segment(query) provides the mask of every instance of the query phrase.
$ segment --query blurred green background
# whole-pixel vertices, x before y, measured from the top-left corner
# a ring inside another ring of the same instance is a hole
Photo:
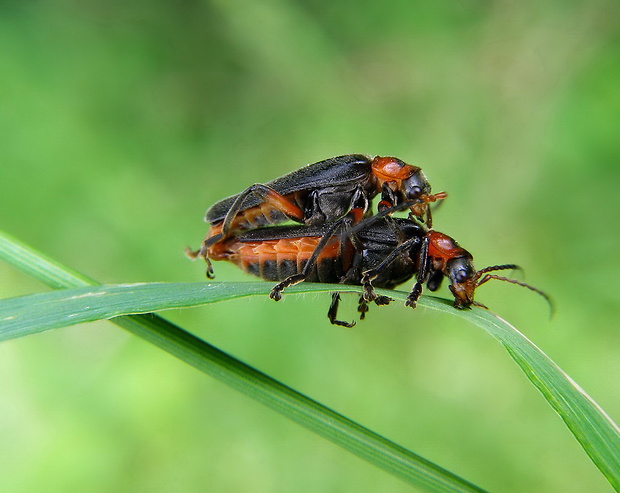
[[[83,273],[107,283],[204,280],[204,266],[184,258],[184,246],[198,247],[206,230],[203,211],[216,200],[323,158],[350,153],[394,155],[422,167],[435,190],[451,194],[435,215],[436,228],[451,235],[475,255],[477,267],[512,261],[525,267],[525,280],[553,295],[558,313],[550,322],[544,301],[526,290],[503,283],[490,283],[479,290],[478,299],[522,330],[582,386],[616,421],[620,421],[620,338],[617,296],[620,192],[620,6],[616,0],[517,2],[444,2],[264,1],[103,2],[66,0],[54,2],[2,2],[0,10],[0,228]],[[5,491],[170,491],[339,492],[410,491],[405,484],[103,321],[0,344],[0,490]],[[374,309],[352,331],[330,326],[326,318],[329,295],[286,296],[280,304],[257,297],[165,314],[172,320],[255,367],[483,487],[496,491],[611,491],[567,429],[499,345],[480,330],[448,315],[397,306]],[[46,289],[6,265],[0,265],[0,296],[11,297]],[[232,266],[216,264],[217,280],[253,280]],[[355,297],[346,297],[341,314],[345,320],[355,316]]]

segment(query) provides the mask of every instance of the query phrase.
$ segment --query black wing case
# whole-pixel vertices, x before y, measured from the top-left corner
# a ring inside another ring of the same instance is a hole
[[[322,237],[327,234],[333,227],[333,222],[314,226],[300,226],[296,225],[292,226],[277,226],[248,230],[236,236],[236,239],[241,242],[270,241],[272,240],[289,239],[307,237]]]
[[[378,218],[375,216],[371,216],[353,227],[351,232],[356,236],[365,244],[379,244],[396,246],[414,237],[423,238],[425,234],[425,230],[415,222],[411,220],[403,218]]]
[[[332,158],[308,165],[264,184],[283,195],[300,191],[309,191],[326,187],[332,187],[341,185],[363,183],[371,173],[371,160],[366,156],[358,154],[351,154]],[[211,223],[223,220],[232,205],[239,194],[226,198],[216,203],[206,211],[205,221]],[[245,210],[260,204],[259,198],[251,194],[244,202],[244,207],[240,210]]]
[[[396,228],[396,232],[389,226],[386,218],[371,223],[367,218],[369,223],[368,227],[359,227],[364,225],[364,221],[358,225],[354,234],[365,244],[379,244],[395,246],[414,237],[423,238],[426,231],[413,221],[402,218],[392,218],[393,223]],[[339,229],[334,222],[330,222],[311,226],[301,225],[295,225],[273,226],[244,231],[236,236],[237,240],[241,242],[267,241],[274,240],[307,237],[322,237],[329,233],[335,236],[350,235],[346,230]]]

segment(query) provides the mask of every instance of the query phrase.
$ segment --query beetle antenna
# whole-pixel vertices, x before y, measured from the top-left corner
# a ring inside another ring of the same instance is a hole
[[[493,274],[486,274],[480,281],[476,283],[476,288],[492,279],[495,279],[515,284],[526,288],[538,294],[544,298],[547,302],[549,306],[550,310],[550,317],[553,317],[555,310],[554,304],[549,296],[545,292],[526,283],[517,280],[504,277]],[[491,269],[494,270],[500,270],[498,269]],[[510,266],[506,268],[512,268]]]
[[[500,265],[490,266],[480,270],[476,272],[474,279],[478,281],[482,275],[492,271],[505,270],[523,270],[518,265],[512,264],[504,264]]]

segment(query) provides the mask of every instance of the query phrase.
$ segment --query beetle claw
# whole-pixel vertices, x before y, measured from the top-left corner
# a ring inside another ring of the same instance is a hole
[[[279,289],[279,286],[277,286],[273,288],[269,295],[269,297],[275,301],[280,301],[282,297],[281,290],[283,289]]]
[[[377,296],[375,300],[374,301],[376,305],[380,306],[384,305],[388,305],[393,299],[389,297],[385,296]]]

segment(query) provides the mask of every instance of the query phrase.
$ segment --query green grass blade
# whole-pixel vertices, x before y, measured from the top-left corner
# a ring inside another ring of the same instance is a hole
[[[270,283],[262,282],[238,283],[204,283],[145,283],[114,285],[101,285],[59,290],[14,298],[0,300],[0,341],[76,324],[114,318],[123,315],[140,314],[176,308],[184,308],[255,295],[267,296],[272,287]],[[290,288],[286,294],[291,295],[295,293],[342,291],[360,292],[356,288],[325,284],[305,284]],[[442,300],[425,297],[421,302],[422,306],[436,307],[441,305]],[[398,298],[407,293],[397,293]]]
[[[481,327],[502,344],[509,354],[561,418],[592,460],[616,491],[620,491],[620,428],[582,388],[530,340],[509,323],[489,311],[476,308],[469,311],[455,311],[456,314]]]
[[[258,371],[160,317],[152,314],[115,317],[112,321],[135,335],[144,339],[209,375],[247,395],[375,465],[415,486],[429,491],[448,492],[470,492],[483,490],[435,464],[369,430]],[[77,296],[100,289],[105,290],[105,286],[93,286],[96,282],[42,255],[0,231],[0,258],[48,285],[55,288],[80,286]],[[8,324],[37,308],[23,303],[27,297],[0,300],[0,332],[18,336],[20,328]],[[23,334],[38,331],[47,323],[49,328],[57,326],[51,316],[40,314],[41,326],[31,325]],[[262,283],[251,283],[246,294],[267,293],[268,285]],[[82,309],[75,317],[65,317],[74,323],[85,312],[96,311],[101,318],[107,318],[100,307],[94,308]],[[44,303],[49,309],[55,295],[67,294],[69,290],[46,293],[53,298]],[[82,301],[100,302],[102,298],[95,296],[81,297]],[[202,303],[213,292],[206,283]],[[233,296],[231,288],[224,288],[220,296]],[[116,304],[114,313],[108,316],[119,315],[120,306]],[[12,308],[19,308],[24,315],[15,314]],[[146,290],[151,285],[146,284],[141,287]],[[140,311],[134,307],[129,313]],[[159,289],[166,285],[155,285]],[[191,283],[184,286],[191,289]],[[142,302],[150,303],[143,297]],[[181,290],[184,285],[177,285]],[[81,300],[74,296],[73,300]]]
[[[0,340],[17,337],[73,324],[111,318],[122,315],[148,312],[173,308],[188,307],[252,295],[267,295],[271,287],[270,283],[162,283],[90,286],[0,300]],[[484,329],[501,343],[523,371],[563,420],[588,454],[614,487],[620,486],[620,429],[581,388],[538,348],[514,327],[488,311],[477,308],[466,311],[452,310],[448,301],[424,296],[419,304],[434,309],[449,310]],[[290,289],[288,295],[297,292],[327,292],[344,288],[340,285],[304,284]],[[403,302],[408,293],[382,291]],[[173,347],[166,343],[161,347],[178,356]],[[148,331],[137,334],[150,340]]]

